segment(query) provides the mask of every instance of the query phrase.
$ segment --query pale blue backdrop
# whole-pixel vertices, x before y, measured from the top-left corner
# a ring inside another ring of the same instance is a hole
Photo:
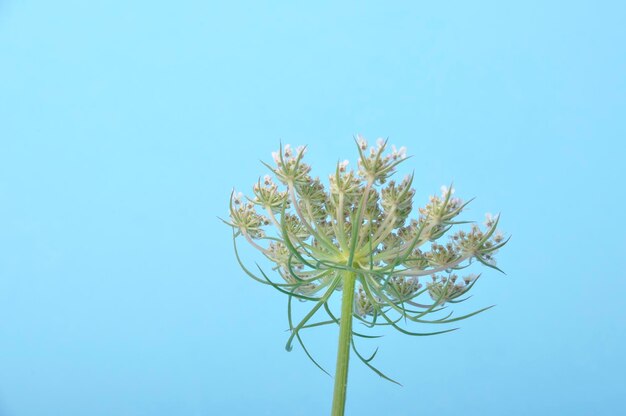
[[[626,121],[626,10],[621,1],[532,1],[372,2],[52,1],[0,0],[0,416],[81,415],[324,415],[329,409],[333,380],[314,367],[299,348],[286,353],[286,298],[246,278],[235,263],[229,230],[215,218],[225,215],[232,186],[247,192],[280,142],[309,145],[309,160],[324,178],[337,160],[355,159],[354,134],[388,137],[414,155],[402,172],[416,171],[417,203],[453,180],[459,197],[477,197],[465,218],[482,220],[484,212],[502,212],[502,229],[514,237],[498,259],[507,276],[488,271],[461,312],[496,303],[497,307],[462,324],[462,330],[437,337],[417,339],[396,333],[360,346],[367,352],[380,345],[377,365],[405,386],[385,382],[354,359],[350,377],[347,411],[352,415],[616,415],[626,411],[626,360],[624,168]],[[319,327],[304,337],[323,365],[333,370],[337,329]]]

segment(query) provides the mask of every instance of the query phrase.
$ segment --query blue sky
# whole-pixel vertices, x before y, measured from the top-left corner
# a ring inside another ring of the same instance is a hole
[[[626,254],[623,219],[624,141],[626,130],[626,7],[615,1],[448,2],[438,5],[421,2],[318,2],[305,5],[287,2],[0,1],[0,416],[61,415],[317,415],[329,412],[333,380],[314,367],[299,348],[286,353],[286,298],[248,279],[235,263],[229,230],[215,218],[226,215],[231,188],[249,191],[279,143],[307,144],[314,173],[324,177],[339,159],[357,160],[352,136],[385,137],[414,155],[400,173],[415,171],[416,204],[420,205],[442,185],[454,181],[458,196],[475,199],[465,218],[481,220],[485,212],[502,212],[501,228],[513,236],[498,262],[508,275],[486,272],[461,312],[496,303],[496,308],[462,323],[461,331],[418,340],[395,332],[360,347],[369,352],[379,345],[378,366],[405,386],[400,388],[379,378],[356,360],[352,360],[346,414],[414,415],[419,413],[501,415],[612,415],[624,410],[626,327],[624,272],[620,264]],[[336,329],[314,329],[305,337],[313,352],[328,369],[334,368]]]

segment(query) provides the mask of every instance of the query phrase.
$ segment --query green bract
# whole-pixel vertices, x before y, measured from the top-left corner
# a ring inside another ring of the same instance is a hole
[[[376,146],[368,148],[367,142],[359,136],[356,141],[359,157],[357,171],[347,169],[348,161],[340,162],[330,176],[328,191],[319,179],[310,177],[311,167],[304,162],[305,147],[294,149],[286,145],[273,154],[274,164],[267,166],[281,185],[276,184],[268,174],[254,185],[252,197],[244,200],[240,193],[231,195],[229,225],[233,226],[233,238],[237,259],[246,273],[259,282],[270,285],[289,297],[289,314],[290,334],[286,348],[291,350],[294,339],[300,342],[309,357],[299,335],[302,329],[329,324],[345,324],[350,344],[354,350],[353,336],[369,336],[352,331],[351,323],[353,318],[369,327],[390,326],[410,335],[432,335],[451,331],[455,328],[429,332],[412,332],[400,326],[401,321],[441,324],[459,321],[489,308],[485,308],[456,318],[450,313],[441,313],[449,303],[461,302],[479,277],[473,274],[458,279],[457,272],[475,262],[496,269],[494,254],[507,242],[496,229],[499,218],[488,217],[484,231],[474,223],[465,231],[451,232],[452,227],[467,223],[456,219],[468,204],[453,196],[453,188],[442,187],[441,195],[431,196],[429,202],[411,219],[415,191],[411,188],[413,176],[408,176],[399,182],[390,179],[399,164],[406,160],[404,148],[387,150],[387,141],[379,139]],[[237,239],[242,237],[272,262],[278,281],[258,267],[258,274],[245,267],[237,250]],[[290,301],[295,298],[310,302],[313,308],[298,324],[292,321]],[[333,294],[347,289],[350,293],[344,293],[342,311],[347,310],[350,316],[336,316],[327,303]],[[370,364],[373,357],[365,358],[355,350],[357,356],[380,376],[388,378]],[[311,322],[318,311],[327,313],[328,317],[322,321]],[[347,354],[344,373],[347,378]],[[440,241],[450,232],[450,238]]]

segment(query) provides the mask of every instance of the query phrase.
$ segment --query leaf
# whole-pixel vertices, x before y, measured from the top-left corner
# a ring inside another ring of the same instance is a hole
[[[293,339],[297,334],[298,332],[317,311],[327,301],[338,284],[340,280],[336,278],[327,291],[316,305],[305,316],[296,327],[292,329],[292,333],[288,339],[285,347],[287,351],[292,351],[292,345]]]
[[[299,343],[302,347],[304,351],[307,356],[319,369],[325,373],[330,376],[330,374],[313,358],[304,344],[297,330],[296,329],[295,334],[297,339]],[[290,297],[288,301],[288,320],[290,328],[290,331],[294,331],[292,320],[291,305],[292,298]],[[287,351],[291,351],[290,347]]]
[[[327,303],[324,306],[325,310],[329,316],[332,320],[328,322],[332,322],[338,325],[340,325],[340,323],[339,319],[335,317]],[[367,335],[359,333],[352,331],[353,334],[360,337],[365,338],[380,338],[383,336],[381,335]],[[359,315],[355,315],[353,316],[357,316]]]
[[[476,254],[475,258],[484,265],[488,267],[496,270],[506,275],[506,273],[495,265],[491,264],[481,257],[483,256],[477,255]]]
[[[292,296],[302,300],[318,301],[322,298],[311,297],[295,293],[295,291],[301,284],[293,285],[282,285],[285,286],[293,287],[293,291],[286,291],[270,280],[260,267],[258,264],[256,264],[262,274],[268,283],[265,284],[269,284],[273,287],[280,292],[285,294],[291,297]]]
[[[403,385],[394,380],[383,373],[371,364],[370,362],[375,356],[378,350],[378,348],[375,350],[371,357],[367,359],[362,356],[358,351],[354,342],[354,340],[351,336],[351,343],[352,349],[360,360],[369,368],[382,378],[395,384],[402,386]]]

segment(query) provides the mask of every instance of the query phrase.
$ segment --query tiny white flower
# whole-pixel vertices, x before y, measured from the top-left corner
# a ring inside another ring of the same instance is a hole
[[[306,152],[306,147],[301,145],[296,148],[296,155],[299,156],[302,154],[303,156]]]
[[[478,275],[474,274],[470,274],[466,276],[463,279],[466,284],[469,284],[476,280],[478,277]]]
[[[339,163],[339,171],[341,172],[345,172],[348,164],[349,164],[349,162],[348,160],[344,160],[344,161]]]
[[[385,142],[383,138],[378,138],[376,142],[378,148],[380,149],[384,146],[384,142]]]
[[[269,175],[265,175],[264,178],[264,184],[267,185],[271,185],[272,181],[270,176]]]
[[[278,152],[272,152],[272,157],[275,163],[279,165],[280,163],[280,157]]]
[[[399,159],[402,160],[406,158],[406,149],[403,145],[400,149],[396,149],[395,145],[392,145],[392,152],[391,157],[395,160]]]
[[[290,144],[286,144],[284,147],[284,153],[285,157],[289,157],[288,158],[292,156],[292,152]]]
[[[494,225],[496,218],[490,213],[486,213],[485,216],[485,221],[484,223],[486,227],[491,227]]]
[[[357,136],[357,143],[361,150],[365,150],[367,147],[367,142],[360,134],[358,135]]]
[[[449,194],[451,195],[455,193],[455,189],[453,187],[449,188],[446,186],[444,185],[440,187],[442,195],[445,199]]]

